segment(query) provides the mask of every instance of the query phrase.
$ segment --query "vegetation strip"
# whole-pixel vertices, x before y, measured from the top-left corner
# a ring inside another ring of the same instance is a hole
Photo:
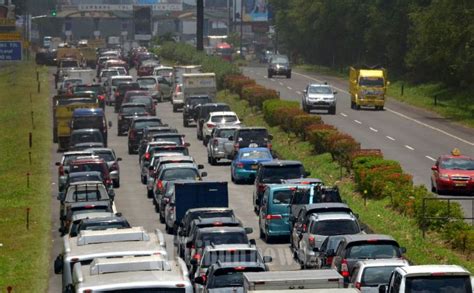
[[[13,292],[46,292],[50,266],[49,259],[51,233],[50,206],[51,194],[50,153],[52,144],[48,72],[46,67],[37,67],[31,62],[23,62],[18,64],[3,67],[0,71],[0,123],[2,127],[0,145],[1,155],[0,172],[0,292],[6,292],[6,287],[13,286]],[[37,69],[39,73],[40,91],[38,94]],[[29,145],[29,135],[30,131],[32,135],[32,146]],[[29,211],[29,224],[27,220],[27,211]],[[31,151],[31,165],[29,153]]]

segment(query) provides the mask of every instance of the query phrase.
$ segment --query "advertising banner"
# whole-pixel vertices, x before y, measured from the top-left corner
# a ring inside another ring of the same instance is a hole
[[[238,22],[241,21],[241,15],[244,22],[264,22],[268,21],[268,0],[236,0],[234,4],[235,5],[234,10],[235,11],[234,20]]]
[[[21,61],[22,57],[22,45],[21,41],[1,41],[0,44],[0,61]]]

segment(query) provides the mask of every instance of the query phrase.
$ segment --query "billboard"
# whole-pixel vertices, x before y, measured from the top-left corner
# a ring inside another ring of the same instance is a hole
[[[264,22],[268,21],[268,0],[235,0],[234,5],[234,10],[235,12],[234,17],[234,21],[240,22],[242,17],[244,22]]]
[[[21,61],[22,59],[22,45],[21,41],[3,41],[1,42],[0,43],[0,61]]]

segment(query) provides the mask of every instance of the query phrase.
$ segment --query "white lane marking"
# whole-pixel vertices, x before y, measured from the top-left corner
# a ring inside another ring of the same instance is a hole
[[[408,116],[399,112],[386,107],[385,108],[386,110],[390,112],[403,118],[416,123],[420,125],[441,133],[471,146],[474,146],[474,142],[469,141],[452,134],[448,132],[428,124],[420,121],[414,118]],[[322,81],[320,80],[307,75],[295,72],[292,73],[298,75],[299,75],[311,80],[317,81],[317,82],[321,83]],[[332,86],[339,91],[347,94],[350,95],[349,92],[340,88],[336,87]]]
[[[424,156],[427,158],[432,161],[436,161],[436,159],[435,159],[430,156]]]
[[[396,140],[392,137],[388,136],[385,137],[393,141],[394,141]]]
[[[378,130],[371,127],[369,127],[370,130],[374,132],[378,132]]]
[[[357,120],[355,120],[353,121],[359,124],[361,124],[363,123]]]
[[[288,86],[287,85],[288,90],[292,90],[292,88]]]
[[[265,75],[261,75],[265,78],[267,78],[267,76]]]
[[[271,79],[271,81],[276,82],[276,80],[275,79]]]
[[[279,85],[283,86],[283,83],[281,82],[279,82]]]
[[[303,93],[300,91],[296,91],[297,94],[300,95]]]
[[[405,145],[406,148],[412,150],[413,152],[414,148],[408,145]]]
[[[345,117],[349,116],[348,115],[344,113],[340,112],[342,113],[339,114]]]

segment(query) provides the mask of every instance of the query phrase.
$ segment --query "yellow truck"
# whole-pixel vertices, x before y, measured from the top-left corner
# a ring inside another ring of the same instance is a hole
[[[351,97],[351,108],[358,110],[363,106],[366,107],[375,107],[376,110],[383,110],[385,102],[386,91],[389,84],[387,77],[386,69],[357,69],[351,66],[349,75],[350,83],[349,90]]]
[[[58,143],[58,150],[65,150],[68,148],[69,140],[71,132],[70,127],[70,123],[75,109],[84,108],[99,108],[99,104],[97,98],[93,95],[84,95],[80,96],[68,95],[64,95],[62,96],[55,96],[53,99],[53,140]]]

